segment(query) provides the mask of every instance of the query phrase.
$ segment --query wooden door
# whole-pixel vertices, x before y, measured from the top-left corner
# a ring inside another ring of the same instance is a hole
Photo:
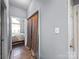
[[[31,30],[32,32],[31,25],[31,19],[29,19],[27,23],[28,23],[27,26],[28,31],[27,29],[28,36],[26,37],[28,38],[27,43],[28,48],[31,49],[32,41],[31,35],[32,37]]]
[[[33,57],[34,55],[35,59],[37,59],[38,53],[38,43],[39,45],[38,41],[39,43],[38,36],[38,12],[34,13],[31,17],[28,18],[28,28],[27,26],[28,30],[28,37],[27,46],[31,49],[32,55]]]
[[[32,55],[36,57],[37,59],[38,51],[38,13],[37,13],[31,17],[32,23]]]

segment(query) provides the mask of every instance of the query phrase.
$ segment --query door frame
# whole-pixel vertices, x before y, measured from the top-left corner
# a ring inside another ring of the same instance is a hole
[[[40,12],[41,14],[40,10],[41,9],[37,10],[33,13],[32,14],[31,16],[26,19],[28,20],[33,16],[38,13],[38,42],[39,40],[38,47],[38,59],[40,59],[40,22],[41,16]]]
[[[78,25],[79,19],[78,21],[79,17],[79,14],[78,16],[79,10],[78,12],[79,6],[79,5],[75,5],[73,8],[73,19],[74,17],[73,22],[73,27],[74,31],[73,29],[74,34],[73,32],[74,36],[73,34],[74,38],[74,57],[75,59],[79,59],[78,53],[79,55],[79,48],[78,50],[79,47],[78,46],[79,42],[78,44],[79,39],[78,41],[79,37],[78,38],[79,32],[78,34],[79,30]]]
[[[3,35],[2,34],[3,30],[2,32],[3,29],[2,29],[4,26],[2,25],[4,25],[3,21],[4,23],[4,18],[3,19],[2,16],[4,17],[4,12],[5,12],[6,8],[7,8],[4,2],[4,0],[1,1],[1,2],[1,59],[3,58],[2,55],[3,56],[2,52],[3,54],[2,47],[3,47],[2,43],[4,40],[2,37]],[[3,13],[3,14],[2,14],[2,13]]]

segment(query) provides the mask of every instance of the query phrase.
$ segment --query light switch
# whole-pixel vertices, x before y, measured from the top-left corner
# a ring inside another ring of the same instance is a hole
[[[55,33],[58,33],[56,34],[60,33],[60,28],[58,27],[55,28]]]

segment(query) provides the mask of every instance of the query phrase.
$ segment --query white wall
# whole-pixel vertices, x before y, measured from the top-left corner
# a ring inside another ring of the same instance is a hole
[[[24,25],[25,25],[24,30],[25,28],[25,46],[27,46],[27,20],[26,18]]]
[[[10,6],[10,16],[13,16],[26,18],[26,10],[13,6]]]
[[[33,0],[31,4],[28,9],[28,17],[32,15],[36,10],[40,10],[40,59],[68,59],[68,7],[67,2],[69,1],[65,0]],[[60,29],[60,33],[58,34],[55,33],[55,27],[59,27]]]
[[[68,0],[68,46],[72,45],[73,46],[74,39],[73,34],[74,36],[73,29],[73,2],[72,4],[73,1],[72,0]],[[74,59],[73,56],[74,58],[73,54],[74,56],[73,50],[74,49],[69,47],[69,57],[70,59]]]

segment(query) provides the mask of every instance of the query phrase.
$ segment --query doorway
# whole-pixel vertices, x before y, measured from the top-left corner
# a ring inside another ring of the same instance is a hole
[[[22,17],[18,18],[20,17],[15,17],[11,16],[11,30],[12,28],[11,33],[12,37],[11,35],[12,39],[12,47],[17,46],[15,45],[23,44],[24,46],[25,42],[25,38],[24,34],[25,36],[24,29],[24,24],[25,18],[20,18]]]
[[[22,50],[24,49],[25,45],[25,35],[24,26],[25,28],[24,21],[27,19],[20,17],[12,16],[10,17],[11,21],[11,38],[12,52],[11,59],[17,59],[15,58],[20,59],[19,57],[20,57],[21,52],[24,52]],[[21,59],[23,57],[22,55]]]
[[[26,42],[25,37],[24,33],[25,35],[24,28],[23,30],[24,26],[28,27],[26,25],[22,25],[26,22],[22,20],[24,19],[25,21],[26,19],[23,18],[23,19],[20,19],[21,17],[20,18],[11,16],[11,26],[12,32],[11,30],[12,34],[11,33],[12,36],[12,40],[11,38],[12,44],[12,48],[11,59],[33,59],[33,56],[31,56],[31,51],[28,49],[27,49],[26,43],[25,45]],[[25,32],[27,30],[26,28]],[[22,21],[23,21],[23,22],[22,23]]]
[[[27,35],[28,34],[27,40],[28,38],[27,42],[27,46],[31,51],[31,53],[34,58],[34,59],[38,59],[38,54],[39,54],[38,50],[39,46],[39,42],[38,29],[38,16],[39,12],[37,12],[39,11],[35,12],[32,16],[28,18],[28,27],[27,25],[28,29],[27,33],[28,31]]]

